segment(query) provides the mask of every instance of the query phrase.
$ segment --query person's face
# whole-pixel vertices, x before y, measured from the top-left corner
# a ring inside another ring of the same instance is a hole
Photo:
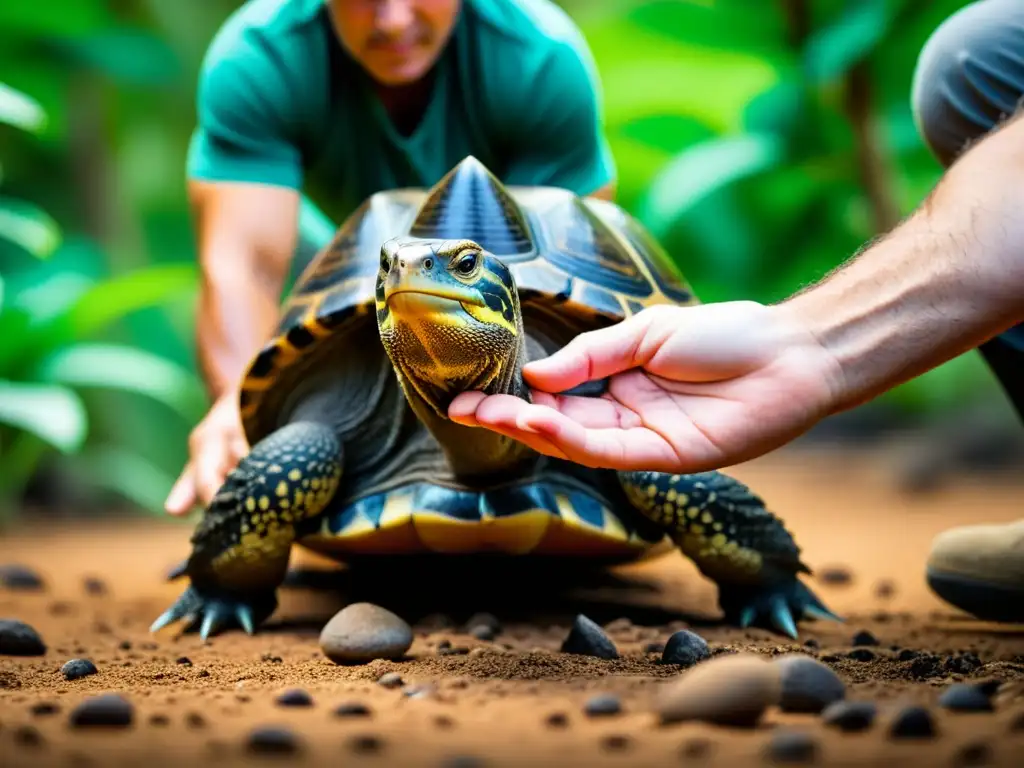
[[[375,80],[386,85],[399,85],[413,82],[423,77],[435,63],[449,38],[460,10],[461,0],[328,0],[333,25],[342,45],[368,72]]]

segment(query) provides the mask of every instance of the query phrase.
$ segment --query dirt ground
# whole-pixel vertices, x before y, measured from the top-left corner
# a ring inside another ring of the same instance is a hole
[[[571,585],[549,573],[395,573],[401,588],[385,588],[375,576],[355,581],[305,551],[293,558],[294,586],[281,591],[280,610],[254,638],[234,630],[207,643],[172,627],[150,636],[148,626],[184,588],[164,580],[165,571],[186,554],[192,525],[160,520],[28,527],[0,538],[0,563],[24,563],[47,582],[40,591],[0,590],[0,615],[34,625],[48,646],[45,657],[0,657],[0,766],[147,766],[287,762],[312,764],[461,766],[566,765],[766,765],[765,748],[776,728],[798,728],[818,740],[818,765],[1024,765],[1024,731],[1010,725],[1024,714],[1024,627],[986,625],[959,614],[929,593],[922,573],[932,536],[952,525],[1018,519],[1024,509],[1024,480],[966,477],[933,494],[907,495],[894,490],[885,456],[817,456],[791,452],[736,467],[733,474],[752,485],[789,524],[816,576],[807,582],[847,623],[802,622],[798,644],[760,629],[744,631],[718,626],[714,587],[678,554],[614,570],[604,578],[581,573]],[[847,698],[878,701],[880,717],[866,734],[840,734],[814,717],[769,711],[757,727],[748,729],[691,723],[660,727],[650,708],[652,693],[676,671],[643,649],[685,626],[704,636],[713,648],[733,647],[769,654],[802,648],[831,665],[847,683]],[[412,622],[417,635],[407,660],[341,668],[318,651],[318,630],[347,600],[374,599]],[[134,722],[126,729],[73,729],[68,714],[83,698],[118,691],[134,704]],[[993,714],[952,714],[935,705],[943,686],[954,680],[1006,679]],[[561,654],[558,648],[577,612],[607,627],[622,656],[616,662]],[[897,743],[887,734],[892,715],[904,703],[927,704],[937,718],[937,736]],[[284,756],[250,755],[247,735],[261,726],[287,726],[298,738],[299,752]],[[491,643],[466,635],[463,622],[475,611],[493,612],[502,622],[502,633]],[[590,719],[582,706],[595,693],[617,693],[624,708],[618,715]],[[848,658],[853,635],[864,628],[882,641],[870,662]],[[92,659],[99,673],[67,682],[59,669],[70,658]],[[279,706],[277,695],[301,687],[313,697],[313,708]],[[338,717],[333,710],[344,702],[359,702],[370,710],[364,717]],[[827,583],[821,574],[834,567],[848,568],[853,578],[846,584]],[[406,688],[386,688],[375,681],[388,670],[400,673]],[[106,584],[105,594],[88,593],[82,583],[91,576]],[[897,648],[938,654],[900,662]],[[439,653],[443,639],[469,653]]]

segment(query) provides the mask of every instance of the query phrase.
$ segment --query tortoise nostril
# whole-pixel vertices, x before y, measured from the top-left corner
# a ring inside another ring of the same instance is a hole
[[[428,270],[432,269],[433,263],[433,259],[428,257],[424,261],[424,268]]]

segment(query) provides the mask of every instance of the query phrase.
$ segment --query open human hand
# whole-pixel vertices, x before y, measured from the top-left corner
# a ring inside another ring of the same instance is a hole
[[[458,423],[490,429],[522,442],[542,453],[594,467],[688,473],[720,468],[756,457],[795,438],[830,412],[839,390],[840,371],[836,362],[798,320],[781,307],[740,301],[686,307],[654,306],[614,326],[583,334],[549,357],[526,364],[523,375],[532,391],[532,404],[510,395],[485,395],[479,392],[461,393],[451,404],[448,416]],[[596,397],[557,394],[586,382],[610,377],[607,393]]]

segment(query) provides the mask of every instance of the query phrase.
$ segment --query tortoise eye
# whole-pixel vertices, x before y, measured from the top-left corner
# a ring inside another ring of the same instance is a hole
[[[472,251],[468,253],[457,262],[454,269],[461,275],[467,276],[473,273],[476,268],[478,261],[478,252]]]

